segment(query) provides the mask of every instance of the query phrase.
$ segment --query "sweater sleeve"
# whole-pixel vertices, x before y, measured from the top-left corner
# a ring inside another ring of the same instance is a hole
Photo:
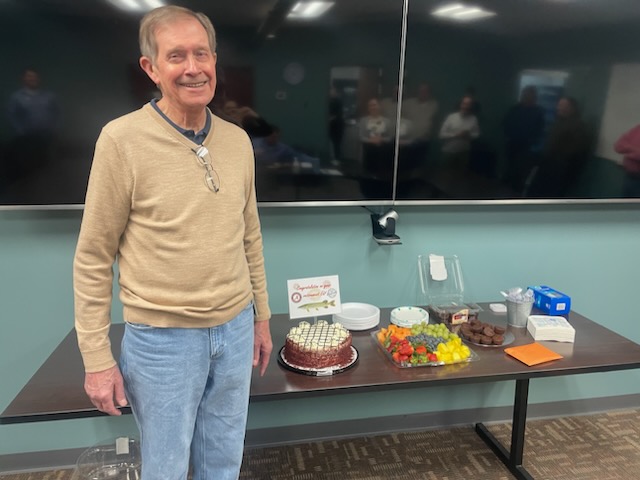
[[[112,367],[116,362],[111,351],[111,346],[108,334],[111,322],[111,308],[113,285],[113,265],[115,261],[121,236],[125,228],[130,210],[132,183],[130,169],[125,163],[114,140],[103,130],[97,142],[87,190],[83,217],[73,265],[75,324],[81,354],[87,372],[97,372]]]
[[[252,287],[256,321],[262,321],[269,320],[271,316],[268,300],[266,277],[264,265],[263,246],[257,206],[257,202],[255,184],[255,163],[250,141],[248,139],[245,143],[245,147],[249,169],[246,204],[244,210],[244,221],[245,225],[244,242],[244,246],[247,262],[249,267],[250,279]]]

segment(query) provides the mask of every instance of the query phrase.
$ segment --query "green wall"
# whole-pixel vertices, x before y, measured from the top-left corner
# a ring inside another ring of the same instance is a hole
[[[640,265],[637,247],[640,240],[640,209],[629,206],[521,206],[399,207],[398,232],[404,244],[396,246],[378,246],[371,238],[369,213],[360,207],[261,209],[266,262],[272,309],[277,313],[286,312],[286,279],[329,274],[339,274],[343,301],[361,301],[388,307],[418,303],[416,259],[419,253],[457,254],[461,260],[469,300],[500,301],[499,289],[544,282],[571,295],[574,310],[639,343],[634,299],[637,295],[636,280]],[[0,377],[3,386],[0,392],[0,408],[4,409],[73,325],[71,265],[81,215],[80,211],[0,211]],[[514,386],[505,382],[477,385],[400,390],[395,392],[339,395],[305,400],[286,400],[250,405],[249,429],[356,418],[368,418],[418,412],[510,405]],[[122,433],[136,432],[131,416],[123,418],[105,418],[0,426],[0,454],[89,446]],[[582,399],[640,393],[640,371],[533,380],[530,392],[531,403]],[[121,319],[120,307],[116,303],[114,317]],[[274,339],[276,347],[284,339]]]

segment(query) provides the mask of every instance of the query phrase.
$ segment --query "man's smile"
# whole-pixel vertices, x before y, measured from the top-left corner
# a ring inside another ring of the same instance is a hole
[[[191,88],[195,88],[203,86],[208,82],[206,81],[201,81],[203,82],[191,83],[180,83],[181,86],[189,87]]]

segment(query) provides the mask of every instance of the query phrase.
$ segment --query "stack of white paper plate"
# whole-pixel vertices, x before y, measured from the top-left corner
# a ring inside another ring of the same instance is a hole
[[[401,327],[410,327],[415,324],[419,324],[423,322],[428,323],[429,321],[429,316],[428,312],[421,308],[412,306],[406,306],[402,307],[397,307],[391,311],[390,318],[391,323]]]
[[[380,312],[379,308],[373,305],[361,303],[342,303],[342,313],[333,315],[333,322],[341,323],[343,326],[349,330],[366,330],[377,326],[380,320]]]

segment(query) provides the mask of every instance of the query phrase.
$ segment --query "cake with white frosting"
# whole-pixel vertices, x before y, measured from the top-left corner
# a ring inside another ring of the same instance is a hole
[[[352,339],[351,333],[339,323],[330,324],[324,320],[319,320],[314,324],[304,321],[300,322],[297,327],[292,327],[287,335],[283,354],[286,361],[293,366],[307,368],[320,369],[349,364],[352,358],[352,351],[351,347]]]

